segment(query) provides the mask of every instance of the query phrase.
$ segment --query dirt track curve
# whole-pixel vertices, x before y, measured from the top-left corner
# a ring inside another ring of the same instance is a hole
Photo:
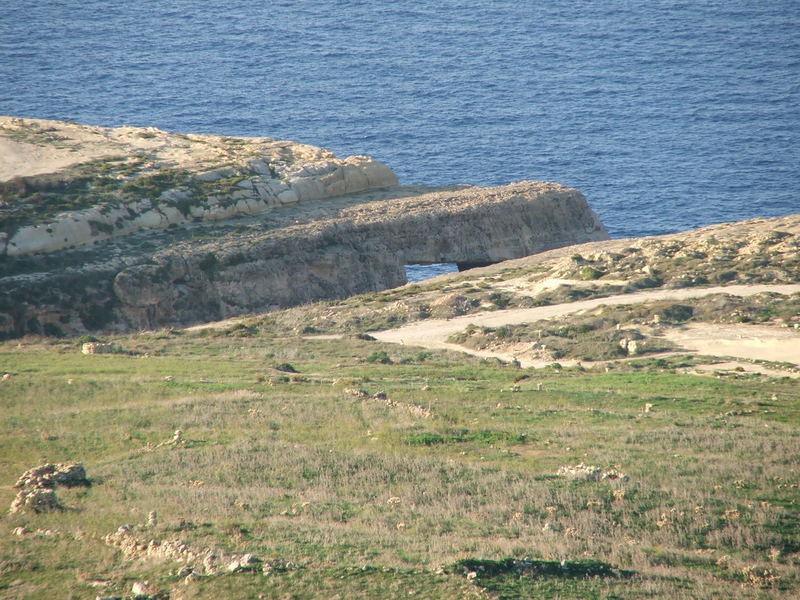
[[[485,357],[494,357],[506,360],[517,359],[523,367],[544,365],[541,361],[524,360],[511,353],[471,349],[445,341],[450,335],[464,330],[469,325],[492,327],[549,319],[593,309],[603,305],[623,305],[662,300],[685,300],[720,293],[744,297],[766,292],[789,294],[800,292],[800,284],[761,285],[738,285],[701,288],[660,289],[540,307],[489,311],[447,319],[429,319],[413,323],[394,329],[370,333],[379,341],[435,349],[447,349]],[[751,325],[720,325],[702,324],[684,327],[667,336],[691,351],[708,355],[800,363],[800,332],[782,328]]]

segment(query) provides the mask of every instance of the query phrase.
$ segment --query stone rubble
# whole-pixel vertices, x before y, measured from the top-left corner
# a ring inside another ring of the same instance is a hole
[[[158,593],[158,590],[149,584],[149,582],[134,582],[131,587],[131,591],[134,598],[149,598]]]
[[[115,347],[113,343],[92,342],[89,342],[82,344],[81,349],[82,354],[86,355],[101,354],[110,354],[115,352]]]
[[[25,527],[20,526],[12,530],[12,534],[19,537],[31,536],[48,537],[54,537],[60,535],[60,531],[51,529],[38,529],[34,531],[29,530]]]
[[[63,509],[55,493],[56,486],[72,487],[81,485],[86,486],[90,485],[89,481],[82,463],[49,463],[27,470],[19,479],[14,486],[20,490],[12,502],[10,509],[11,514],[30,512],[37,513],[57,511]]]
[[[86,476],[85,468],[81,462],[77,463],[49,463],[30,469],[21,475],[14,487],[21,489],[28,488],[54,488],[58,485],[69,487],[91,485]]]
[[[590,481],[613,480],[628,481],[628,476],[615,469],[605,471],[599,467],[592,465],[586,465],[582,463],[572,466],[561,466],[558,470],[557,474],[571,479],[577,479]]]
[[[136,525],[122,525],[114,532],[107,534],[103,539],[106,544],[119,549],[127,560],[149,559],[172,560],[185,564],[177,571],[178,576],[190,581],[201,576],[261,571],[264,575],[277,571],[294,570],[301,567],[297,564],[279,559],[263,560],[250,553],[238,554],[225,553],[211,548],[198,549],[179,539],[159,539],[136,536]]]
[[[415,416],[423,418],[430,418],[433,414],[431,410],[422,406],[415,404],[396,401],[391,399],[382,391],[371,395],[367,392],[363,390],[354,388],[347,388],[342,391],[346,395],[365,400],[372,400],[381,402],[388,407],[405,410]]]
[[[21,490],[12,502],[10,509],[10,513],[17,513],[32,512],[36,513],[51,512],[64,509],[57,498],[54,490],[45,488],[35,488],[30,490]]]

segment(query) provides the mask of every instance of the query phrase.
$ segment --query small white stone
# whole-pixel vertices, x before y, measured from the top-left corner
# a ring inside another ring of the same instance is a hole
[[[238,559],[231,561],[226,567],[226,571],[230,573],[232,573],[240,569],[241,565],[240,561]]]
[[[133,596],[149,596],[153,591],[148,582],[133,582],[131,589]]]

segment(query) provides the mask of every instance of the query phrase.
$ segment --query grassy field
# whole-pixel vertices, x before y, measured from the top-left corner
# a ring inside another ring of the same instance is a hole
[[[164,331],[113,338],[118,354],[82,356],[77,340],[28,338],[0,344],[0,396],[0,597],[41,599],[131,595],[132,583],[145,581],[170,598],[795,598],[800,590],[800,451],[800,395],[797,381],[751,376],[702,377],[679,374],[680,356],[656,363],[642,359],[606,372],[552,368],[531,370],[454,354],[427,352],[351,337],[339,340],[274,337],[255,328],[237,327],[215,332]],[[125,523],[141,541],[181,539],[190,549],[259,557],[258,568],[206,575],[200,560],[190,563],[199,575],[186,582],[181,563],[145,554],[128,556],[102,539]],[[8,514],[18,475],[39,463],[83,461],[92,486],[56,489],[63,511],[37,514]],[[616,475],[606,479],[568,478],[558,469],[583,463]],[[157,511],[157,524],[147,526],[149,512]],[[169,443],[180,428],[182,442]]]

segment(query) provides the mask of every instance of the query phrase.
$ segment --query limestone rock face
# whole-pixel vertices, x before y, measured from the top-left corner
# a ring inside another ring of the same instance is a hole
[[[396,176],[387,166],[367,156],[353,156],[342,160],[326,149],[267,138],[238,138],[174,134],[151,128],[104,128],[66,122],[0,117],[0,205],[8,214],[0,214],[0,256],[20,256],[86,245],[108,238],[127,235],[145,229],[161,229],[197,220],[214,221],[263,212],[286,204],[316,200],[398,184]],[[55,213],[48,206],[73,204],[74,209]]]
[[[390,168],[364,155],[340,159],[329,151],[302,144],[269,139],[169,134],[152,128],[102,128],[67,123],[0,117],[0,173],[0,337],[14,337],[30,332],[54,335],[178,326],[395,287],[406,282],[404,264],[454,262],[465,269],[578,243],[607,239],[607,233],[579,191],[553,183],[523,182],[496,188],[399,186]],[[48,207],[73,203],[75,209],[51,215]]]
[[[78,334],[96,330],[133,330],[194,323],[395,287],[406,282],[404,264],[451,262],[473,265],[487,264],[581,242],[608,239],[605,230],[579,191],[550,183],[524,182],[498,188],[456,187],[436,190],[412,187],[297,204],[271,212],[272,216],[209,227],[192,226],[161,236],[139,234],[84,251],[76,250],[37,258],[30,272],[0,278],[0,310],[6,314],[6,336],[17,335],[30,331]]]

